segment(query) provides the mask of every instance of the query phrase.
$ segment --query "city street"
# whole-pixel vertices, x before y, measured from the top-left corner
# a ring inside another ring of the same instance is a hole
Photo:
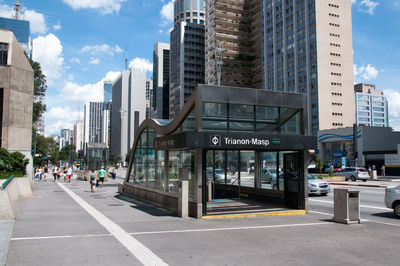
[[[393,217],[391,210],[385,209],[382,202],[384,190],[379,188],[360,188],[363,224],[347,225],[334,223],[330,220],[333,212],[332,193],[325,197],[310,197],[310,211],[309,215],[244,218],[207,220],[189,218],[181,219],[165,210],[146,203],[118,195],[117,190],[117,182],[122,182],[121,169],[116,180],[111,180],[102,188],[97,188],[95,193],[91,193],[87,182],[73,179],[71,183],[40,182],[35,184],[32,197],[22,200],[18,204],[18,216],[13,229],[7,261],[7,265],[186,265],[319,265],[367,265],[397,265],[400,258],[398,251],[398,244],[400,240],[400,220]]]

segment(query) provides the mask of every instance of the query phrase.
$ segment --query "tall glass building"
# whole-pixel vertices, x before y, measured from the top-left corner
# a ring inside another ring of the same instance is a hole
[[[377,127],[389,127],[388,106],[388,102],[382,91],[375,89],[375,84],[369,84],[362,83],[354,85],[355,92],[356,120],[356,125],[363,125]]]
[[[30,29],[30,25],[29,21],[12,19],[1,17],[0,18],[0,28],[7,29],[13,31],[14,34],[17,40],[20,44],[24,51],[28,54],[30,53],[29,47]]]
[[[165,43],[161,43],[157,42],[154,46],[153,55],[153,89],[152,87],[153,93],[152,106],[154,111],[153,116],[154,118],[163,119],[169,119],[169,89],[170,81],[169,83],[170,67],[170,45]]]
[[[110,81],[105,81],[104,84],[104,106],[105,110],[110,110],[110,104],[112,101],[112,82]]]
[[[170,75],[169,108],[169,117],[174,118],[183,106],[194,90],[197,84],[204,84],[204,19],[205,15],[204,10],[204,0],[175,0],[174,5],[174,28],[171,32],[170,39]]]

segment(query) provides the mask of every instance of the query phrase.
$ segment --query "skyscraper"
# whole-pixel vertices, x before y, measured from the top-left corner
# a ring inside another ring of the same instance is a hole
[[[132,68],[129,70],[123,70],[120,76],[115,81],[113,84],[112,93],[113,93],[112,97],[113,101],[112,105],[111,130],[111,140],[110,149],[112,153],[120,155],[122,159],[125,159],[126,154],[128,153],[133,144],[134,138],[141,122],[145,119],[146,113],[146,73],[141,70]]]
[[[84,143],[105,143],[103,131],[104,126],[104,102],[89,102],[85,104],[84,115]]]
[[[14,34],[17,40],[21,46],[24,51],[29,55],[30,53],[29,45],[30,31],[30,25],[29,21],[0,17],[0,28],[11,30]]]
[[[153,116],[153,110],[151,106],[152,106],[153,86],[153,80],[147,80],[146,83],[146,118],[154,117]]]
[[[169,117],[173,119],[183,106],[194,90],[196,85],[204,83],[204,0],[175,0],[174,5],[174,28],[171,32],[170,39],[171,46],[170,59],[170,94]]]
[[[221,85],[226,85],[261,88],[265,90],[273,90],[307,94],[309,101],[309,132],[315,135],[318,130],[352,126],[354,122],[353,65],[352,46],[351,2],[347,0],[331,0],[327,1],[317,0],[264,0],[260,1],[252,0],[239,0],[223,1],[207,0],[206,5],[206,84],[216,84],[216,55],[215,47],[221,46],[225,49],[222,53]]]
[[[157,42],[154,46],[153,57],[153,98],[152,102],[154,111],[154,118],[165,119],[169,119],[169,89],[170,81],[169,83],[170,55],[170,45],[165,43],[161,43]]]
[[[79,151],[83,151],[83,146],[84,128],[84,121],[82,120],[78,121],[74,124],[74,142],[75,150],[78,154]]]
[[[104,84],[104,99],[105,109],[109,110],[110,108],[110,104],[112,101],[112,81],[105,81]]]
[[[374,84],[361,83],[354,85],[355,95],[356,124],[359,125],[363,124],[363,125],[379,127],[389,127],[388,106],[388,102],[382,91],[376,89]]]

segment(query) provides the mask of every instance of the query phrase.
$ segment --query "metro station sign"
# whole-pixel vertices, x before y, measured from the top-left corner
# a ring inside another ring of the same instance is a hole
[[[244,145],[247,146],[262,146],[266,147],[270,145],[270,140],[256,137],[246,138],[225,137],[221,137],[221,135],[210,135],[210,146],[214,147],[223,145],[224,146],[233,146],[231,145],[238,146]]]

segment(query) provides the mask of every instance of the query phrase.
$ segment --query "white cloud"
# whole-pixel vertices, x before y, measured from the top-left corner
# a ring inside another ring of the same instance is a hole
[[[45,134],[46,136],[59,135],[60,135],[61,128],[62,129],[68,128],[69,129],[73,129],[75,121],[75,119],[70,121],[63,120],[59,120],[53,123],[52,123],[48,126],[46,126],[45,130]]]
[[[172,0],[166,4],[163,5],[161,10],[160,13],[161,16],[164,21],[163,24],[165,25],[171,22],[173,22],[174,10],[173,0]]]
[[[45,19],[43,15],[43,14],[30,10],[26,10],[23,15],[24,19],[28,20],[30,23],[31,34],[32,33],[34,33],[45,34],[48,30]]]
[[[103,101],[104,97],[104,80],[115,80],[120,74],[120,72],[111,72],[113,71],[107,73],[105,77],[96,83],[92,84],[79,85],[79,84],[72,82],[68,82],[61,90],[59,96],[63,99],[68,102],[75,103],[83,103],[87,102],[92,101],[92,102]]]
[[[361,78],[365,80],[368,80],[375,79],[378,75],[380,71],[370,64],[367,64],[367,66],[363,65],[359,67],[355,64],[353,65],[354,77],[354,78],[356,82]]]
[[[388,90],[384,90],[384,95],[387,97],[389,110],[389,125],[395,129],[396,131],[400,131],[400,92],[396,90],[392,89],[386,89]]]
[[[371,0],[361,0],[361,1],[358,5],[358,9],[363,12],[368,13],[372,16],[375,10],[379,4],[378,2]],[[353,1],[352,2],[353,4]]]
[[[75,10],[84,9],[96,9],[100,10],[103,14],[110,14],[115,12],[118,13],[121,7],[121,4],[127,0],[63,0],[63,2],[71,7]]]
[[[70,61],[72,63],[78,63],[79,64],[81,62],[79,58],[73,57],[75,58],[71,58]]]
[[[55,25],[53,25],[53,29],[57,31],[61,29],[62,27],[59,20],[58,22],[57,20],[57,24]]]
[[[144,71],[149,72],[153,71],[153,65],[148,59],[142,58],[137,58],[139,57],[135,58],[129,63],[129,67],[131,68],[140,69]]]
[[[51,86],[52,80],[60,78],[63,72],[64,60],[62,56],[62,50],[63,48],[60,41],[57,36],[53,34],[49,34],[46,36],[39,36],[33,40],[33,59],[41,64],[41,68],[49,83]]]
[[[356,0],[351,0],[351,4],[356,4]]]
[[[90,59],[89,64],[93,64],[98,65],[100,62],[101,61],[97,58],[91,58],[91,61]]]
[[[78,111],[76,110],[70,110],[72,109],[68,106],[64,107],[55,107],[50,109],[45,115],[47,119],[57,119],[70,122],[82,117],[81,112],[79,113],[79,117],[78,115]]]
[[[32,10],[30,10],[26,9],[19,13],[21,18],[30,22],[30,29],[31,33],[35,33],[44,34],[48,31],[48,27],[47,27],[44,15],[40,13],[38,13]],[[15,14],[14,10],[12,6],[4,5],[0,5],[0,17],[13,18],[14,14]]]
[[[120,53],[123,51],[117,44],[115,47],[111,47],[111,46],[107,44],[103,44],[101,45],[88,45],[84,46],[81,50],[83,52],[88,52],[94,55],[103,54],[107,54],[113,56],[115,52],[116,53]]]

